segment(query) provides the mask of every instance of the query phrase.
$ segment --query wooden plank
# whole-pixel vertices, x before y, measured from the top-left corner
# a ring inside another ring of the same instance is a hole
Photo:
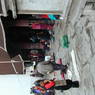
[[[17,14],[58,14],[56,15],[60,14],[58,15],[62,14],[62,11],[50,11],[46,10],[48,11],[36,10],[32,11],[34,10],[19,10],[18,9]]]

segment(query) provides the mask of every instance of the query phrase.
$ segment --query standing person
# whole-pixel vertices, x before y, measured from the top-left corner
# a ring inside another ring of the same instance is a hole
[[[38,87],[42,87],[46,90],[54,89],[57,90],[67,90],[71,88],[79,88],[79,81],[73,81],[69,79],[65,79],[67,80],[39,80],[35,82],[35,86],[37,84]]]
[[[67,65],[58,64],[48,61],[42,61],[44,62],[39,62],[36,67],[36,70],[40,73],[44,75],[46,75],[55,71],[56,70],[60,70],[65,73],[66,73],[68,67],[67,66]]]

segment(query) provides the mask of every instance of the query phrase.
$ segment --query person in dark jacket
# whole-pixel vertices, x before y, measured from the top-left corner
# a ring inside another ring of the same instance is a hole
[[[71,88],[79,88],[79,81],[73,81],[69,79],[65,79],[67,80],[37,80],[35,83],[35,85],[41,87],[45,88],[45,90],[55,89],[56,90],[67,90]]]

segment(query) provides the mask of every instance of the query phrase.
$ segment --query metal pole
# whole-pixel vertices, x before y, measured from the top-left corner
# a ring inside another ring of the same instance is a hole
[[[16,63],[27,62],[32,62],[30,60],[20,61],[16,61],[12,60],[10,61],[0,61],[0,63]]]

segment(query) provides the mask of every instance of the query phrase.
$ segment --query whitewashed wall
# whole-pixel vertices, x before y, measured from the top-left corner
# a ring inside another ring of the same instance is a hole
[[[31,94],[30,93],[30,89],[33,85],[34,81],[38,79],[37,78],[31,77],[27,75],[0,75],[0,95],[33,95]]]
[[[16,0],[18,12],[21,11],[28,11],[26,10],[31,11],[56,11],[54,12],[58,11],[60,12],[61,11],[62,13],[64,6],[64,0]]]

